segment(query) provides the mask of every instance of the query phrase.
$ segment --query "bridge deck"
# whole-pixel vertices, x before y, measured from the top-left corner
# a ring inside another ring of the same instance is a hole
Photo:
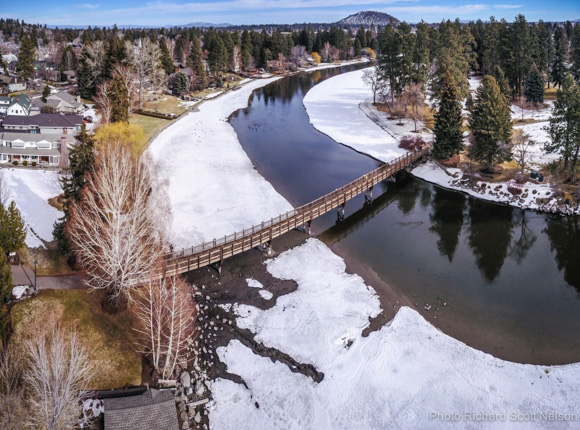
[[[222,238],[207,242],[195,247],[185,249],[165,255],[166,267],[166,275],[182,274],[192,270],[222,261],[227,258],[264,244],[281,235],[291,230],[304,225],[322,215],[345,204],[349,200],[370,189],[377,184],[416,162],[429,153],[430,149],[426,147],[419,151],[408,153],[333,191],[311,202],[263,223]]]

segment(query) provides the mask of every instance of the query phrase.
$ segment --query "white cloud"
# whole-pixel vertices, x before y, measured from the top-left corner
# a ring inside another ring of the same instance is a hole
[[[101,5],[99,4],[83,3],[85,4],[80,4],[74,5],[79,8],[90,9],[95,9],[99,7]]]
[[[500,4],[496,4],[498,5],[494,5],[494,8],[501,9],[517,9],[522,7],[522,5],[501,4]]]

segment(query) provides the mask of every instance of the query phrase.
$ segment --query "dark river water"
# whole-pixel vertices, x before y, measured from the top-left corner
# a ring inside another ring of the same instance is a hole
[[[411,306],[444,332],[476,348],[507,360],[539,364],[559,364],[580,361],[580,217],[565,218],[529,212],[477,200],[460,193],[449,191],[408,176],[399,176],[396,182],[375,187],[372,205],[365,205],[362,195],[346,203],[346,220],[337,224],[336,213],[328,213],[313,223],[313,232],[346,261],[348,270],[360,274],[378,293],[385,311],[379,324],[391,318],[402,303]],[[311,126],[303,104],[303,97],[312,86],[337,74],[354,70],[362,66],[351,66],[296,75],[278,81],[254,92],[249,107],[232,114],[231,121],[243,147],[260,173],[286,198],[295,206],[306,203],[337,188],[377,167],[379,162],[337,143]]]

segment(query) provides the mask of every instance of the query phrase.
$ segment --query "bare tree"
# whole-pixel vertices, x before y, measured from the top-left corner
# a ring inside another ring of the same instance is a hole
[[[530,157],[530,152],[535,144],[534,140],[530,140],[529,135],[525,134],[522,129],[516,129],[513,134],[512,141],[513,146],[512,147],[514,158],[516,162],[520,168],[520,175],[524,174],[525,167],[526,167]]]
[[[165,73],[161,67],[160,58],[160,50],[157,44],[152,43],[149,38],[142,38],[137,40],[135,45],[128,41],[126,43],[126,49],[129,54],[129,61],[134,73],[135,78],[137,82],[138,104],[139,109],[143,109],[143,92],[148,85],[152,89],[157,88],[164,79]]]
[[[29,411],[28,424],[36,428],[45,428],[49,430],[74,429],[78,422],[80,411],[80,402],[85,398],[87,386],[92,375],[93,368],[88,358],[88,352],[77,336],[75,329],[65,330],[59,323],[53,323],[47,328],[26,341],[25,345],[28,353],[28,362],[23,376],[26,387],[29,392],[29,398],[30,406]]]
[[[373,104],[377,103],[376,102],[377,96],[381,95],[386,91],[387,87],[386,83],[380,76],[376,67],[372,68],[364,69],[362,78],[363,82],[366,86],[370,87],[373,93]]]
[[[113,107],[110,95],[110,81],[104,81],[98,85],[96,94],[93,99],[94,100],[101,115],[101,122],[104,124],[109,124],[111,120],[112,115]]]
[[[169,378],[173,372],[177,363],[186,358],[186,347],[190,341],[195,328],[194,324],[195,308],[193,302],[191,289],[186,282],[177,276],[168,278],[152,279],[139,292],[139,298],[136,312],[140,325],[137,330],[141,337],[139,345],[141,351],[150,355],[153,367],[161,378]]]
[[[6,207],[7,207],[8,204],[12,197],[11,191],[4,176],[4,173],[0,171],[0,205]]]
[[[103,41],[98,40],[93,42],[90,44],[85,46],[90,58],[90,63],[92,67],[94,79],[94,83],[96,84],[101,75],[105,59],[106,52],[105,47]]]
[[[297,67],[301,66],[302,64],[306,59],[308,54],[306,48],[301,45],[297,45],[292,48],[291,54],[291,58],[294,63]]]
[[[28,411],[24,408],[24,391],[21,384],[21,369],[22,371],[21,361],[15,350],[5,347],[0,349],[0,403],[3,407],[0,411],[0,428],[7,430],[17,430],[21,428],[23,423],[28,415]]]
[[[235,45],[233,49],[232,61],[231,68],[235,73],[239,73],[241,71],[242,67],[242,61],[241,50],[239,46]]]
[[[414,126],[415,128],[414,132],[418,132],[417,127],[417,122],[423,119],[423,116],[421,108],[423,107],[425,98],[422,85],[418,84],[413,84],[404,92],[402,98],[406,106],[411,108],[409,115],[414,122]]]
[[[129,114],[131,114],[135,107],[138,106],[139,100],[139,94],[138,87],[135,81],[132,71],[130,67],[122,64],[117,63],[112,67],[112,72],[113,78],[117,78],[121,80],[127,90],[127,95],[129,102]]]
[[[90,174],[80,202],[71,205],[66,231],[71,244],[86,272],[86,282],[89,287],[96,289],[106,289],[113,309],[119,311],[120,295],[124,298],[131,299],[131,291],[137,287],[137,281],[148,278],[148,273],[155,265],[161,252],[163,239],[159,225],[167,220],[160,220],[158,216],[161,207],[164,203],[160,196],[160,190],[156,186],[156,172],[148,166],[153,164],[145,155],[134,156],[129,147],[105,143],[100,149],[96,162],[95,171]]]
[[[331,46],[329,42],[325,42],[325,43],[322,48],[320,53],[323,61],[326,62],[328,62],[330,57],[330,54]]]

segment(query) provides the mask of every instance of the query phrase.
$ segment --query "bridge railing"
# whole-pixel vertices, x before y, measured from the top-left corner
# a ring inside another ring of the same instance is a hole
[[[165,255],[165,259],[169,260],[198,254],[202,252],[243,238],[250,237],[254,234],[268,228],[294,216],[320,206],[330,200],[343,196],[345,192],[358,186],[369,184],[376,184],[375,179],[392,168],[395,167],[395,172],[407,166],[429,152],[429,148],[425,147],[419,151],[406,153],[392,161],[383,165],[359,178],[317,199],[278,216],[269,220],[226,236],[220,238],[216,238],[211,241],[205,242],[199,245],[171,252]]]

